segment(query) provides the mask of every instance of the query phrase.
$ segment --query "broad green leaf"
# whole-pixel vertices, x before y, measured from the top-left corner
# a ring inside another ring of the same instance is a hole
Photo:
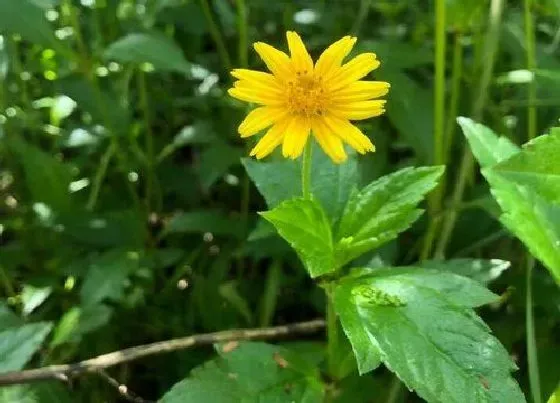
[[[100,328],[108,323],[112,313],[112,309],[102,304],[98,304],[84,307],[77,306],[70,309],[64,314],[58,323],[53,333],[53,337],[50,346],[51,348],[66,343],[79,343],[83,336]]]
[[[11,327],[16,327],[20,326],[23,322],[8,306],[6,306],[4,302],[0,301],[0,331],[6,330]]]
[[[125,135],[129,129],[129,111],[121,103],[118,96],[111,91],[104,88],[94,88],[84,77],[74,74],[61,79],[56,82],[60,93],[66,95],[75,101],[80,108],[91,115],[96,124],[100,124],[112,131],[114,135]]]
[[[259,214],[274,225],[278,232],[296,251],[312,278],[332,272],[334,269],[332,233],[327,216],[317,201],[300,198],[295,198],[282,203],[272,210]]]
[[[53,49],[68,52],[64,44],[57,39],[54,34],[54,30],[45,17],[44,11],[39,7],[28,0],[2,0],[0,3],[0,33],[19,34],[25,39],[33,43],[53,48]]]
[[[421,397],[430,402],[525,402],[523,394],[509,373],[515,369],[515,365],[507,352],[495,337],[490,334],[490,330],[474,313],[470,307],[492,299],[493,295],[476,282],[456,275],[418,268],[382,269],[371,275],[341,279],[335,287],[333,296],[336,310],[356,354],[360,371],[364,373],[371,369],[366,362],[359,361],[367,351],[376,350],[383,363]],[[484,298],[474,297],[486,294]]]
[[[329,157],[313,142],[312,157],[311,189],[314,197],[320,202],[327,214],[333,221],[337,220],[344,206],[353,187],[358,180],[357,162],[355,154],[350,153],[348,160],[343,164],[333,164]],[[285,200],[302,195],[301,182],[301,161],[284,160],[276,162],[261,162],[250,159],[243,159],[242,162],[255,185],[266,200],[268,208],[272,208]]]
[[[535,191],[547,201],[560,205],[560,128],[554,128],[549,135],[540,136],[524,145],[522,151],[492,168],[505,178],[516,183],[527,186],[528,190]]]
[[[181,212],[174,215],[171,218],[166,224],[164,230],[164,234],[181,233],[210,233],[216,235],[227,235],[236,237],[241,235],[242,229],[237,218],[228,216],[225,212],[217,210],[196,210],[187,212]]]
[[[68,187],[72,179],[70,167],[54,158],[51,154],[47,153],[33,145],[29,144],[15,135],[6,136],[6,142],[10,150],[14,153],[22,167],[25,177],[25,184],[35,202],[45,203],[48,208],[55,209],[57,212],[66,210],[71,206],[71,201]]]
[[[320,403],[323,398],[323,387],[318,369],[297,354],[284,347],[259,343],[241,343],[225,349],[223,345],[217,348],[221,356],[194,369],[189,377],[178,383],[161,398],[160,403],[206,403],[271,402],[285,402]]]
[[[407,229],[421,214],[423,210],[417,209],[417,205],[428,192],[437,184],[437,180],[443,172],[443,167],[425,167],[421,168],[406,168],[381,178],[362,189],[353,193],[347,203],[337,231],[335,252],[337,268],[368,251],[374,249],[395,238],[401,232]]]
[[[59,383],[50,382],[38,383],[31,385],[18,385],[0,388],[0,402],[5,403],[70,403],[73,401],[69,394],[67,387]]]
[[[468,118],[458,116],[457,121],[461,127],[469,143],[472,152],[482,168],[495,165],[519,152],[519,148],[506,137],[499,137],[489,128]]]
[[[504,178],[501,173],[490,169],[484,169],[483,173],[491,186],[491,191],[504,213],[500,217],[501,223],[523,242],[532,254],[542,262],[552,273],[556,280],[560,285],[560,206],[549,203],[544,200],[527,187],[516,184]]]
[[[167,37],[162,34],[154,32],[149,33],[131,33],[109,45],[104,54],[104,59],[114,60],[118,62],[125,63],[129,62],[138,64],[145,63],[151,63],[156,70],[180,72],[190,76],[190,65],[185,58],[181,49],[172,39]]]
[[[82,303],[84,307],[91,306],[100,302],[105,299],[119,300],[122,296],[126,283],[127,278],[138,268],[139,260],[139,256],[134,252],[127,252],[120,250],[111,250],[101,255],[92,261],[89,268],[80,292]]]
[[[24,285],[21,295],[23,306],[22,312],[24,315],[28,315],[45,301],[52,292],[52,287],[45,287],[37,288],[30,285]]]
[[[16,371],[22,369],[40,347],[46,337],[51,330],[53,324],[46,322],[38,322],[17,327],[13,327],[0,332],[0,372]]]
[[[465,258],[463,259],[437,260],[430,260],[421,262],[420,267],[439,270],[444,272],[448,272],[471,278],[472,279],[484,284],[487,284],[499,277],[503,272],[511,266],[510,262],[498,259],[491,259],[487,260],[481,259],[473,259]]]

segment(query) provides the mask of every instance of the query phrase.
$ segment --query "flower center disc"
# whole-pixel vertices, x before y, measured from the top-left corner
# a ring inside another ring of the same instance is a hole
[[[298,75],[295,80],[289,81],[286,93],[288,107],[293,114],[310,117],[324,114],[326,103],[326,97],[321,81],[306,75],[301,75],[298,71]]]

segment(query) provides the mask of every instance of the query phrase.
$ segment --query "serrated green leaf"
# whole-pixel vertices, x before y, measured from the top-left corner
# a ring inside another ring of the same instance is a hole
[[[22,369],[32,356],[40,347],[46,337],[51,330],[53,324],[46,322],[39,322],[16,327],[9,328],[0,333],[0,372],[16,371]]]
[[[365,351],[375,348],[385,365],[399,377],[410,389],[414,389],[421,397],[430,402],[525,402],[524,396],[509,373],[516,368],[508,353],[468,306],[481,302],[472,296],[487,293],[477,282],[464,278],[458,288],[456,275],[420,269],[405,268],[401,269],[387,269],[362,277],[350,277],[339,281],[334,290],[335,308],[359,360]],[[362,373],[370,369],[366,363],[358,361],[359,368]],[[354,338],[353,330],[361,324],[359,338]]]
[[[272,210],[260,213],[263,217],[274,225],[278,232],[296,251],[312,278],[329,273],[335,269],[333,255],[333,244],[330,224],[326,215],[319,203],[311,199],[295,198],[282,203]]]
[[[339,267],[368,251],[374,249],[395,238],[402,231],[408,228],[423,212],[415,207],[429,191],[437,184],[437,180],[443,172],[443,167],[424,167],[422,168],[406,168],[378,179],[360,191],[356,191],[350,196],[343,213],[336,236],[335,259],[336,267]]]
[[[474,122],[472,119],[458,116],[457,121],[461,127],[469,143],[471,149],[476,159],[483,168],[497,164],[506,159],[518,153],[520,149],[506,137],[499,137],[489,128],[479,123]]]
[[[511,181],[525,186],[531,191],[536,192],[547,201],[560,205],[560,128],[552,129],[550,134],[537,137],[523,146],[521,152],[517,153],[510,158],[501,162],[492,169],[496,172],[499,172],[503,177]]]
[[[439,270],[444,272],[448,272],[471,278],[484,284],[487,284],[499,277],[503,272],[511,266],[510,262],[504,260],[496,259],[484,260],[486,259],[473,259],[466,258],[462,259],[438,260],[430,260],[421,262],[420,267]]]
[[[335,222],[338,218],[352,189],[358,179],[358,172],[355,154],[350,152],[348,160],[343,164],[333,164],[329,157],[313,142],[312,157],[311,188],[313,196],[320,202],[328,216]],[[261,162],[250,159],[243,159],[242,162],[246,169],[248,174],[267,203],[268,208],[272,208],[285,200],[302,195],[301,182],[301,161],[284,160],[276,162]]]
[[[504,178],[500,173],[490,169],[484,169],[483,173],[491,186],[491,191],[504,213],[500,217],[501,222],[526,245],[530,252],[546,266],[560,285],[560,206],[546,202],[533,191],[523,186],[514,183]]]
[[[135,253],[131,254],[125,251],[119,250],[111,250],[92,260],[82,287],[80,293],[82,304],[85,307],[97,304],[106,298],[115,300],[119,300],[122,297],[128,276],[138,268],[139,258]]]
[[[194,369],[190,377],[178,383],[160,399],[160,403],[204,403],[273,402],[295,401],[309,403],[321,402],[323,398],[323,385],[321,384],[319,371],[312,365],[287,348],[260,343],[241,343],[231,351],[218,347],[220,357]]]
[[[147,33],[131,33],[109,45],[104,54],[104,59],[114,60],[118,62],[125,63],[129,62],[138,64],[145,63],[151,63],[156,70],[180,72],[190,76],[190,63],[186,60],[180,47],[171,39],[159,33],[153,32]]]

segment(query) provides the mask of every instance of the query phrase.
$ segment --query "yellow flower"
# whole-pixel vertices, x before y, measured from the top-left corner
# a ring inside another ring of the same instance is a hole
[[[299,35],[294,32],[286,32],[290,56],[265,43],[257,42],[253,46],[272,74],[253,70],[235,69],[231,73],[237,80],[228,92],[231,96],[244,101],[261,105],[248,114],[238,128],[241,137],[249,137],[269,127],[267,132],[252,150],[250,155],[260,159],[268,155],[281,143],[283,156],[294,159],[300,156],[311,133],[324,151],[336,164],[342,162],[347,158],[343,145],[343,141],[362,154],[375,150],[374,144],[350,121],[361,120],[382,115],[386,100],[373,100],[388,93],[389,83],[376,81],[359,81],[380,64],[374,53],[362,53],[342,65],[343,60],[350,52],[356,41],[355,37],[346,36],[328,47],[314,64]]]

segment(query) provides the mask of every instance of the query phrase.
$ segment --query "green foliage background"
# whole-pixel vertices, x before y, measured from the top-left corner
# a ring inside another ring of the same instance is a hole
[[[314,56],[343,35],[354,34],[359,38],[356,51],[375,51],[383,64],[373,77],[391,83],[386,116],[363,123],[362,127],[376,145],[377,153],[352,159],[339,170],[316,150],[312,176],[324,231],[307,240],[316,251],[310,257],[296,249],[312,276],[322,275],[326,260],[338,267],[364,253],[358,246],[339,245],[372,217],[392,216],[390,232],[380,226],[365,235],[368,250],[384,242],[380,248],[359,258],[353,266],[386,267],[414,265],[465,275],[488,285],[501,298],[478,311],[520,369],[514,375],[526,396],[530,396],[527,343],[538,351],[542,399],[550,397],[560,378],[560,291],[560,243],[550,234],[560,234],[560,163],[543,163],[543,154],[560,161],[557,129],[560,86],[560,1],[529,1],[534,28],[525,33],[527,13],[522,2],[504,2],[499,24],[490,13],[490,0],[447,0],[445,74],[442,81],[435,73],[435,2],[416,0],[375,1],[153,0],[0,0],[0,364],[0,372],[82,360],[125,347],[193,334],[242,327],[263,327],[326,316],[324,294],[311,282],[298,257],[272,227],[293,213],[285,199],[300,195],[299,166],[276,155],[264,165],[246,157],[249,145],[235,133],[247,107],[226,96],[232,67],[264,68],[250,47],[257,39],[285,49],[285,30],[297,30]],[[279,352],[297,363],[282,375],[299,401],[320,400],[323,381],[315,365],[322,360],[324,338],[320,335],[279,345],[246,344],[227,357],[210,346],[155,356],[109,369],[109,373],[145,399],[159,399],[194,368],[193,377],[178,383],[162,401],[200,401],[219,384],[229,401],[248,396],[274,402],[276,379],[265,375],[278,367],[264,362],[261,374],[250,370],[257,358]],[[406,181],[385,189],[388,198],[401,191],[411,198],[396,218],[372,197],[370,210],[348,213],[354,177],[360,187],[406,166],[447,165],[438,205],[431,197],[427,213],[397,239],[397,234],[417,218],[416,204],[442,174],[436,167],[419,169],[409,192]],[[341,361],[336,402],[412,402],[420,399],[382,366],[360,377],[353,357]],[[119,401],[118,392],[95,374],[78,377],[69,388],[56,382],[0,389],[0,402]],[[450,214],[457,216],[449,238],[441,242],[442,231],[429,227]],[[537,258],[529,301],[526,297],[527,248]],[[380,360],[364,350],[356,363],[362,373],[375,368]],[[469,146],[481,167],[463,172],[460,159]],[[468,309],[491,301],[486,296],[460,303],[449,289],[444,297]],[[528,301],[534,305],[535,335],[526,334],[526,308]],[[392,280],[366,276],[354,282],[390,288]],[[437,115],[437,87],[445,84],[445,115]],[[520,154],[518,146],[537,134],[550,132],[552,138],[538,139]],[[348,280],[335,291],[335,301],[348,300]],[[374,321],[356,332],[375,334],[384,323]],[[464,196],[455,201],[453,189],[461,179],[467,184]],[[420,313],[430,317],[442,314],[442,307],[430,306]],[[228,367],[242,374],[240,381],[230,386]],[[500,138],[474,121],[457,116],[470,116],[504,136]],[[342,216],[338,234],[330,234],[330,224]],[[503,351],[496,348],[496,359],[509,365]],[[439,146],[433,137],[443,132],[448,140]],[[531,186],[533,191],[520,190],[506,181]],[[461,289],[479,295],[476,286],[463,284]],[[366,314],[378,319],[384,313],[373,309]],[[431,235],[435,252],[425,250]],[[338,184],[338,195],[330,192],[332,182]],[[278,231],[289,240],[291,229]],[[314,201],[304,207],[315,214]],[[428,386],[422,396],[435,396]]]

